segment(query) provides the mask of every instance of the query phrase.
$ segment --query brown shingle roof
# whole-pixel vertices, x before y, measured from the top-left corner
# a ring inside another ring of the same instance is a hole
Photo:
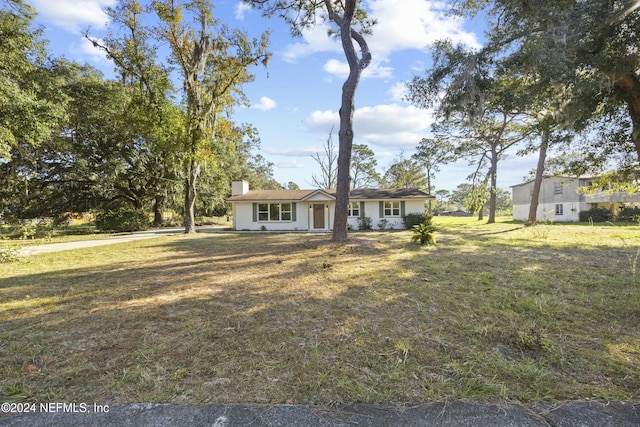
[[[435,197],[417,189],[407,188],[393,188],[389,189],[354,189],[350,191],[350,199],[358,200],[363,199],[375,200],[390,199],[431,199]]]
[[[336,190],[331,189],[327,190],[252,190],[243,195],[237,195],[226,199],[231,202],[236,201],[263,201],[274,200],[284,201],[289,200],[294,201],[303,199],[315,192],[324,192],[335,197]],[[402,189],[354,189],[350,191],[350,199],[357,200],[374,200],[397,199],[411,199],[422,200],[433,199],[434,197],[420,190],[407,188]]]
[[[233,196],[227,199],[229,201],[241,201],[276,200],[300,200],[317,190],[251,190],[245,194]]]

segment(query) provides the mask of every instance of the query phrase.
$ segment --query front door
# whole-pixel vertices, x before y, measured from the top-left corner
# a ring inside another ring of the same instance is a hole
[[[325,209],[324,204],[313,204],[313,229],[325,229]]]

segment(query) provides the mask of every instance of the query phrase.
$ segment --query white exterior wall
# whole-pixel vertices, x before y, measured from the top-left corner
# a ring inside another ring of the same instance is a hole
[[[575,222],[579,221],[579,212],[582,210],[586,210],[589,208],[581,207],[584,203],[572,202],[565,202],[560,201],[552,203],[539,203],[537,209],[536,217],[538,221],[567,222]],[[513,219],[525,221],[528,219],[529,209],[529,204],[524,205],[513,205]],[[556,204],[563,204],[563,215],[555,215]]]
[[[372,221],[372,229],[380,229],[380,221],[385,218],[380,216],[380,208],[379,206],[380,200],[375,200],[371,201],[365,201],[365,208],[364,217],[370,217]],[[403,203],[405,203],[405,215],[412,213],[423,214],[425,211],[425,200],[408,200]],[[395,217],[387,217],[387,221],[386,229],[405,229],[402,215]],[[348,223],[354,231],[359,229],[359,224],[358,217],[348,217]]]
[[[297,230],[310,231],[330,231],[333,227],[333,223],[335,212],[335,202],[323,200],[319,196],[317,200],[312,200],[301,202],[296,202],[296,221],[281,222],[277,221],[263,221],[253,222],[253,202],[233,202],[233,229],[240,231],[244,230],[261,231],[263,226],[269,231],[293,231]],[[373,229],[379,229],[380,218],[379,211],[379,200],[365,202],[365,216],[372,218]],[[313,207],[317,204],[323,204],[325,208],[325,229],[313,229]],[[421,214],[425,212],[425,203],[422,199],[405,201],[405,214],[414,213]],[[397,217],[388,217],[387,229],[404,229],[404,224],[401,216]],[[348,223],[354,231],[359,228],[358,217],[348,217]],[[269,203],[279,203],[276,201],[269,201]],[[282,203],[290,203],[288,200]]]
[[[296,221],[284,221],[280,222],[272,221],[261,221],[253,222],[253,202],[233,202],[233,225],[234,229],[240,231],[245,230],[260,231],[264,225],[267,230],[275,231],[308,230],[308,205],[305,203],[296,202]],[[277,202],[269,202],[272,203],[279,203]],[[286,203],[291,203],[287,201]]]
[[[575,222],[579,221],[579,212],[590,209],[583,197],[577,191],[580,184],[580,179],[565,177],[548,177],[543,180],[540,192],[539,201],[536,216],[538,220],[544,220],[556,222]],[[528,218],[531,196],[533,189],[534,181],[524,184],[512,187],[513,205],[513,216],[514,220],[519,220],[526,221]],[[557,216],[556,212],[556,205],[562,205],[562,214]],[[562,188],[560,193],[555,192],[556,185]]]

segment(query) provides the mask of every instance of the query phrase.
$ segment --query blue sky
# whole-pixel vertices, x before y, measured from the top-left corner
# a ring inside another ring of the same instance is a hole
[[[327,37],[328,25],[319,25],[299,38],[291,38],[287,24],[277,17],[268,20],[238,0],[214,0],[214,15],[232,28],[239,28],[256,37],[266,30],[271,30],[270,49],[274,56],[266,69],[259,67],[254,68],[255,80],[243,88],[251,103],[250,107],[238,107],[232,119],[239,123],[251,123],[260,131],[261,154],[274,165],[274,176],[281,183],[293,181],[303,188],[311,188],[311,174],[320,172],[310,155],[321,151],[333,125],[338,130],[338,112],[342,85],[348,69],[339,41]],[[472,47],[480,47],[482,38],[482,22],[467,22],[447,16],[448,1],[418,0],[364,0],[365,6],[377,23],[367,40],[373,56],[372,64],[365,70],[356,94],[354,123],[355,143],[365,143],[375,152],[381,170],[386,167],[402,152],[410,157],[421,138],[428,136],[433,112],[417,108],[404,100],[404,82],[423,72],[431,61],[429,45],[439,39],[448,38]],[[113,65],[82,36],[87,27],[97,37],[104,34],[108,19],[101,9],[117,4],[115,0],[27,0],[38,12],[37,23],[44,27],[51,51],[57,56],[63,55],[72,60],[89,63],[102,70],[106,77],[113,77]],[[498,186],[505,189],[520,182],[535,165],[535,158],[510,154],[499,166]],[[435,180],[436,189],[455,189],[474,169],[463,161],[456,164],[443,166]]]

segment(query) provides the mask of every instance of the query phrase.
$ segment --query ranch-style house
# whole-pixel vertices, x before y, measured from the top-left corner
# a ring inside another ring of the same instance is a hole
[[[233,181],[232,186],[232,195],[227,201],[232,203],[233,215],[233,229],[238,230],[307,231],[331,231],[335,209],[335,190],[328,189],[290,190],[250,190],[247,181]],[[365,218],[369,218],[373,229],[404,229],[403,217],[409,213],[421,214],[425,213],[425,201],[436,198],[418,189],[353,189],[350,193],[348,212],[348,226],[356,231]]]

